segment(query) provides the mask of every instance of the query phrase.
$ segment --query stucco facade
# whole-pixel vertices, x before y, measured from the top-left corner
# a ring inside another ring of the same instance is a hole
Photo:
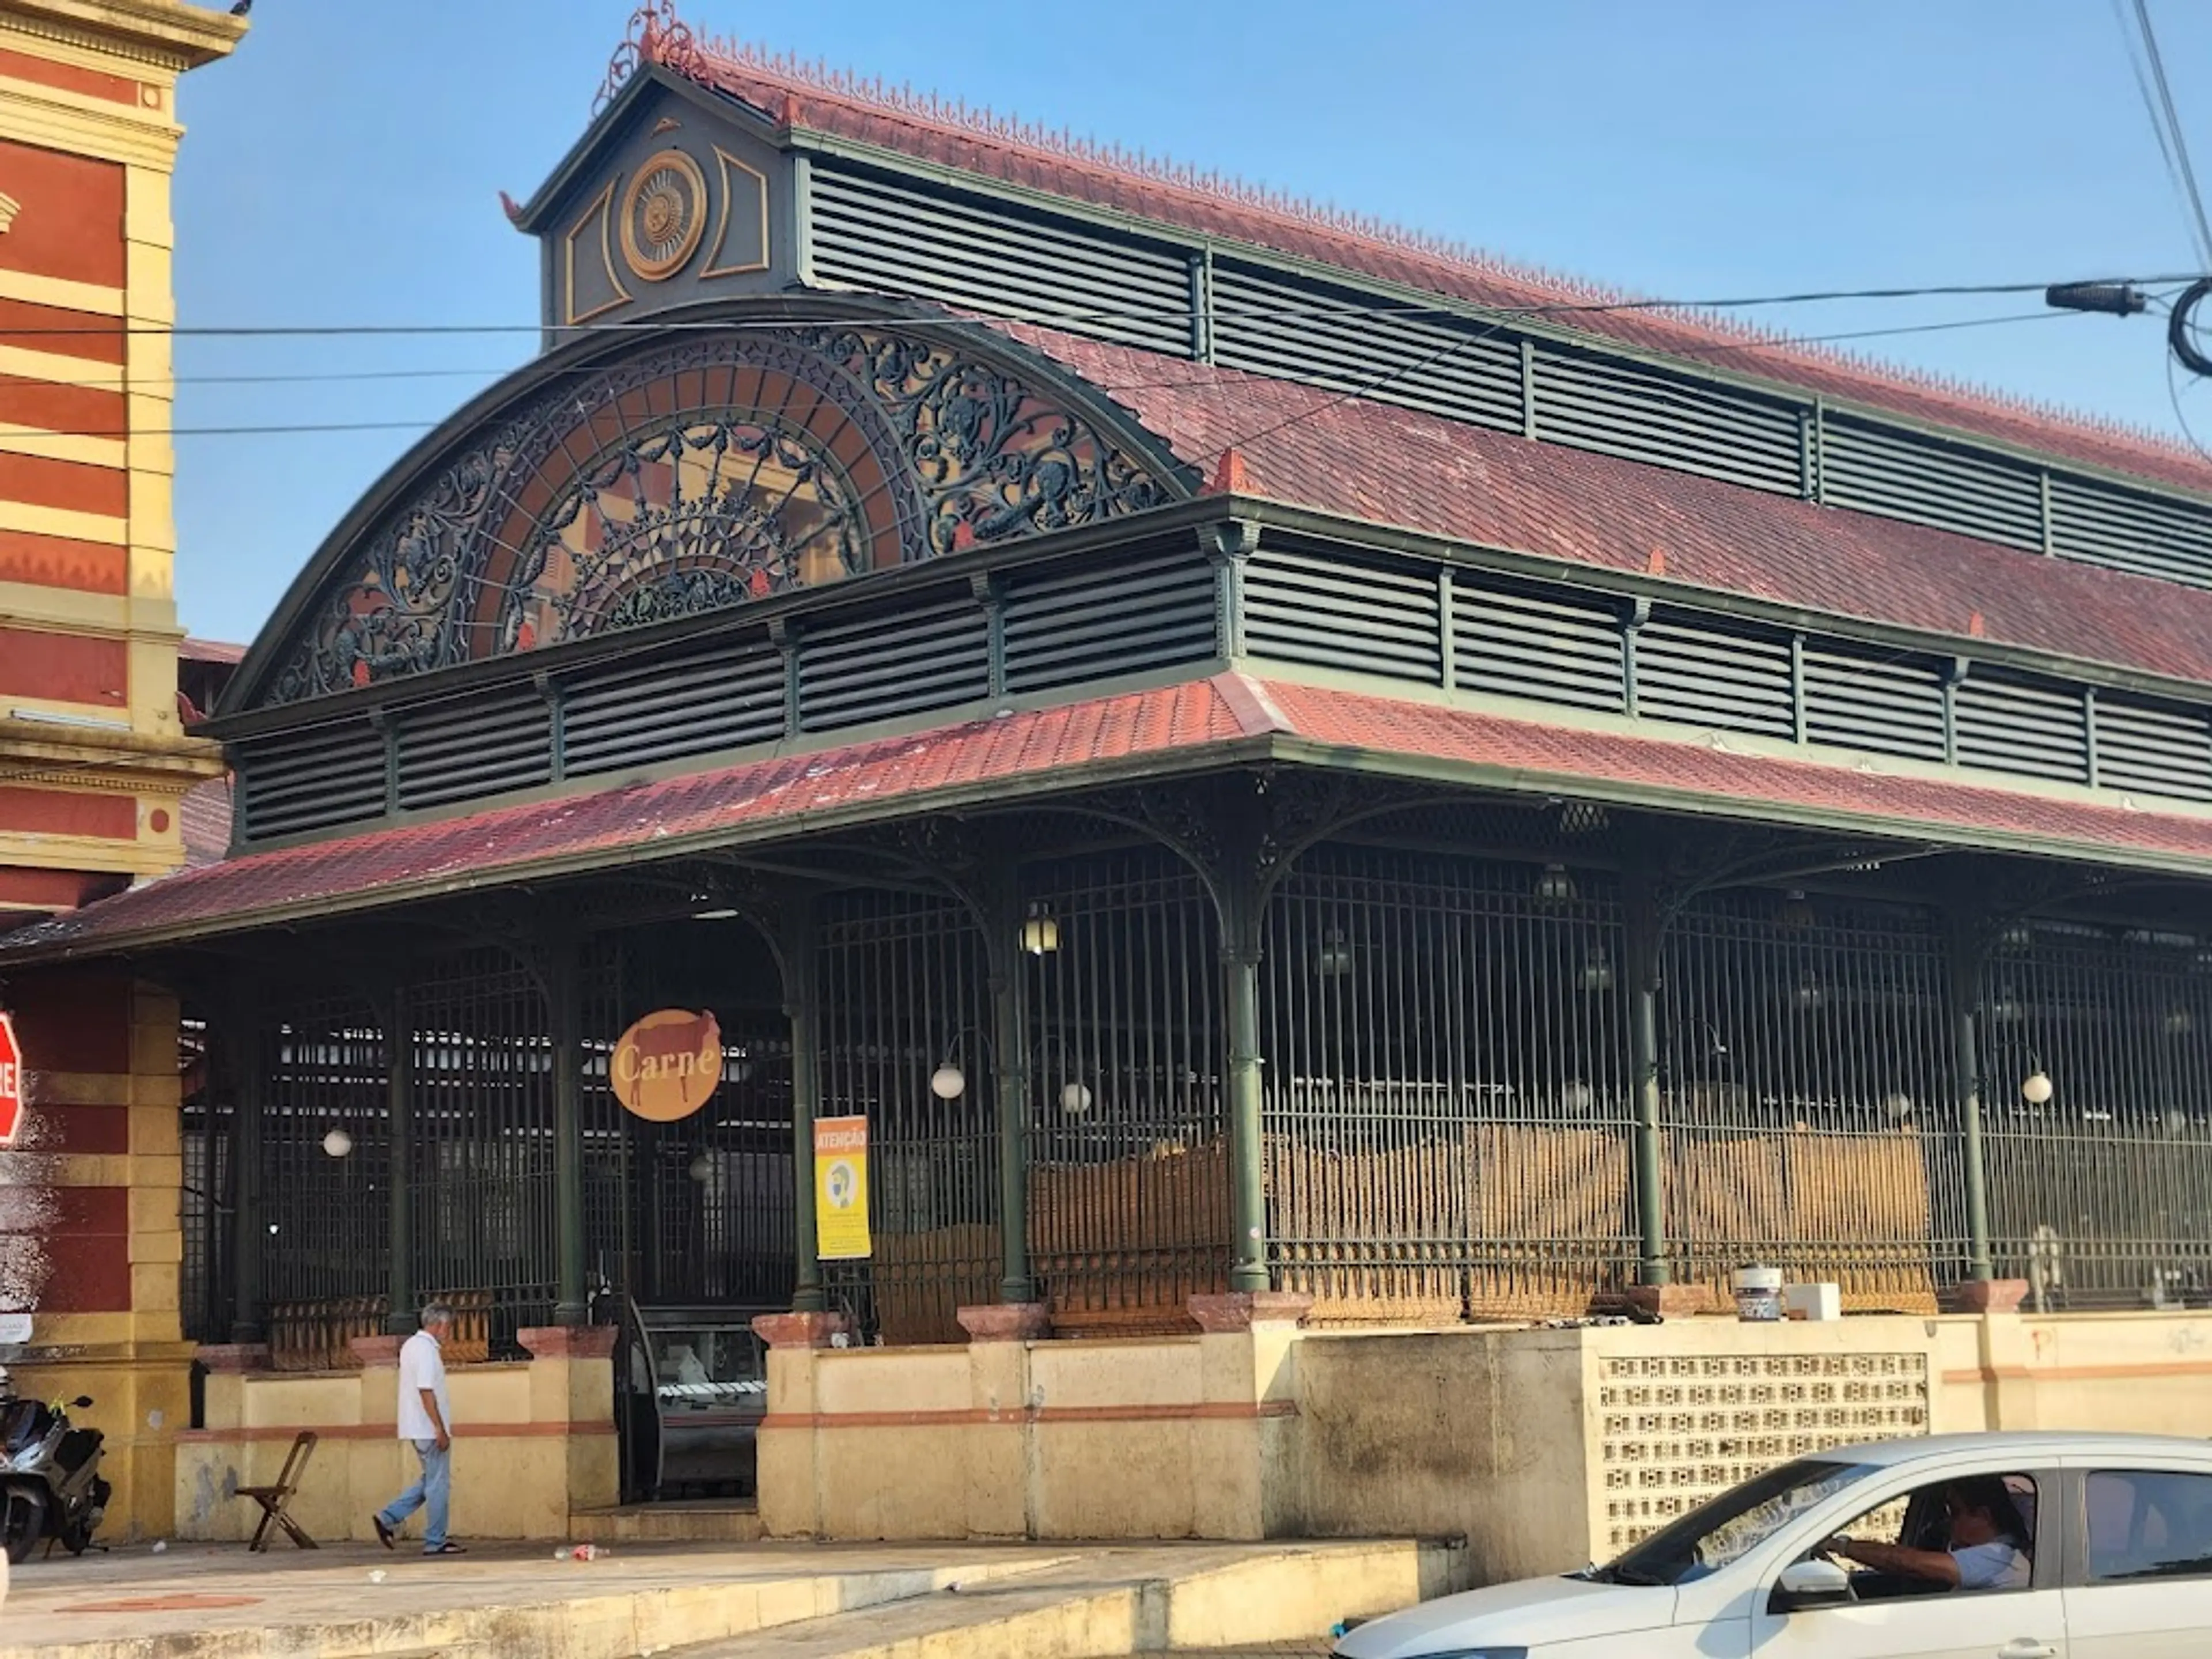
[[[0,921],[69,910],[183,862],[183,795],[222,769],[217,745],[185,734],[178,692],[180,630],[173,596],[172,176],[181,137],[175,99],[184,73],[228,53],[245,31],[243,19],[175,0],[10,0],[0,8]],[[119,973],[11,975],[0,991],[24,1048],[31,1113],[15,1151],[0,1153],[0,1349],[26,1389],[94,1397],[88,1420],[107,1432],[113,1497],[106,1536],[159,1535],[170,1525],[171,1435],[189,1419],[190,1352],[179,1323],[179,1016],[176,998]]]

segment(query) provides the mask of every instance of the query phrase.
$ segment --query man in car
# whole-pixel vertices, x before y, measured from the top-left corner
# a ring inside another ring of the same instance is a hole
[[[1855,1540],[1841,1535],[1828,1540],[1822,1552],[1875,1570],[1930,1581],[1947,1589],[2026,1589],[2030,1584],[2029,1531],[2010,1489],[2000,1476],[1973,1476],[1947,1483],[1944,1491],[1950,1547],[1931,1551],[1903,1545]]]

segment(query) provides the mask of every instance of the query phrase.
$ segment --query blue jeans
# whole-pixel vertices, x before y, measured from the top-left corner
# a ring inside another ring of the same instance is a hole
[[[441,1449],[434,1440],[411,1441],[421,1462],[421,1474],[417,1480],[380,1513],[381,1520],[396,1531],[416,1510],[428,1506],[425,1550],[436,1550],[447,1541],[451,1478],[451,1449]]]

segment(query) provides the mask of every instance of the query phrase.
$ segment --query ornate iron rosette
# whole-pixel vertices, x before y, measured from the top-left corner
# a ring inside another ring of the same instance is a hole
[[[875,325],[793,325],[659,342],[527,395],[465,437],[380,516],[295,626],[261,703],[295,702],[475,660],[744,604],[982,545],[1097,522],[1160,505],[1175,492],[1150,460],[1121,448],[1088,417],[961,345]]]
[[[660,283],[681,270],[699,246],[708,216],[708,190],[702,172],[691,157],[680,149],[668,149],[652,155],[638,168],[624,196],[620,212],[620,234],[625,260],[632,272],[643,281]]]

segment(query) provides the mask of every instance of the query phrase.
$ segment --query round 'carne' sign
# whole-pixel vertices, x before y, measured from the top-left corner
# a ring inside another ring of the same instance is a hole
[[[611,1060],[611,1081],[617,1099],[631,1114],[652,1121],[672,1122],[690,1116],[705,1104],[721,1079],[724,1055],[718,1021],[712,1012],[673,1009],[650,1013],[630,1026],[617,1042]]]

